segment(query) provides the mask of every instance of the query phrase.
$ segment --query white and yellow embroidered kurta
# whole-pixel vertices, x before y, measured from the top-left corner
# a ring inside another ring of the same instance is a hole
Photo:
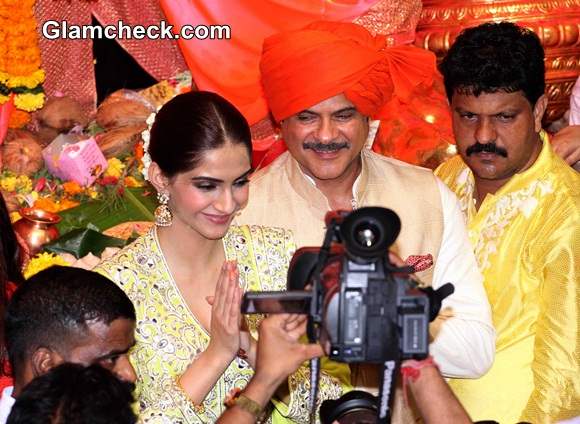
[[[444,163],[436,172],[458,196],[468,222],[469,233],[479,265],[484,275],[484,283],[492,309],[494,325],[498,334],[495,362],[491,370],[482,378],[475,380],[454,380],[449,383],[474,420],[492,419],[509,424],[521,421],[535,423],[553,423],[559,420],[580,415],[580,210],[580,176],[552,152],[550,144],[544,139],[543,149],[533,166],[514,177],[494,194],[487,195],[477,211],[474,206],[474,181],[472,173],[458,155]]]
[[[246,361],[235,358],[200,405],[194,405],[178,387],[177,380],[196,357],[208,347],[210,336],[189,309],[172,277],[153,229],[147,234],[122,250],[112,258],[101,263],[96,269],[118,284],[127,294],[135,305],[137,318],[136,335],[136,345],[131,352],[131,359],[138,375],[137,388],[141,419],[149,423],[214,423],[224,410],[223,401],[234,387],[243,388],[254,373]],[[223,240],[227,260],[237,260],[240,276],[240,282],[246,290],[284,290],[286,286],[286,276],[289,260],[295,249],[290,231],[254,226],[232,226]],[[303,368],[288,378],[291,398],[288,406],[277,401],[272,417],[273,422],[308,422],[308,370]],[[337,398],[341,395],[342,388],[338,381],[322,373],[320,399]],[[250,319],[250,330],[256,335],[257,319]]]

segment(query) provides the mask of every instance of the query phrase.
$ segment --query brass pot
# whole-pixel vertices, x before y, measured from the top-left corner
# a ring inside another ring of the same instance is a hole
[[[42,246],[58,238],[59,232],[56,226],[62,218],[59,215],[36,208],[24,208],[19,211],[22,218],[13,224],[14,231],[25,241],[29,248],[31,256],[37,253],[42,249]]]

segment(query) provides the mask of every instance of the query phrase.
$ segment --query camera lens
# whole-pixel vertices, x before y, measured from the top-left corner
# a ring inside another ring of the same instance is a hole
[[[365,247],[372,247],[377,241],[379,234],[378,229],[373,224],[364,223],[357,226],[354,231],[355,236],[355,240],[360,244]]]
[[[341,424],[359,424],[376,423],[377,419],[377,398],[366,392],[358,390],[353,390],[336,400],[325,400],[322,404],[320,410],[320,418],[322,424],[330,424],[338,421]]]
[[[401,223],[399,218],[396,213],[389,209],[378,207],[366,207],[358,209],[346,216],[340,227],[340,233],[346,250],[354,260],[362,260],[375,259],[386,255],[388,248],[397,238],[401,227]]]

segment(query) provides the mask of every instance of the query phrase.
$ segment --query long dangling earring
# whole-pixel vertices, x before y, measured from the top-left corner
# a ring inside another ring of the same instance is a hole
[[[166,227],[171,225],[173,216],[171,211],[168,206],[169,198],[169,194],[166,192],[157,192],[157,198],[159,203],[158,207],[154,210],[155,222],[156,225],[162,227]]]

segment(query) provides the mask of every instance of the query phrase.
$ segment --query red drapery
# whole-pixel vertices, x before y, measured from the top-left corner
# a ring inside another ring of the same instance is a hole
[[[91,14],[96,17],[102,25],[116,25],[119,20],[128,25],[159,25],[160,21],[165,19],[157,0],[100,0],[96,1],[66,0],[37,0],[35,6],[35,14],[38,24],[39,40],[42,57],[42,66],[46,73],[44,88],[48,96],[52,96],[59,92],[78,100],[86,112],[92,112],[96,106],[96,93],[92,45],[92,40],[78,40],[62,39],[50,40],[43,37],[41,30],[42,24],[48,20],[65,21],[70,25],[91,25]],[[162,80],[188,69],[174,40],[162,40],[134,39],[122,40],[115,40],[155,79]]]

